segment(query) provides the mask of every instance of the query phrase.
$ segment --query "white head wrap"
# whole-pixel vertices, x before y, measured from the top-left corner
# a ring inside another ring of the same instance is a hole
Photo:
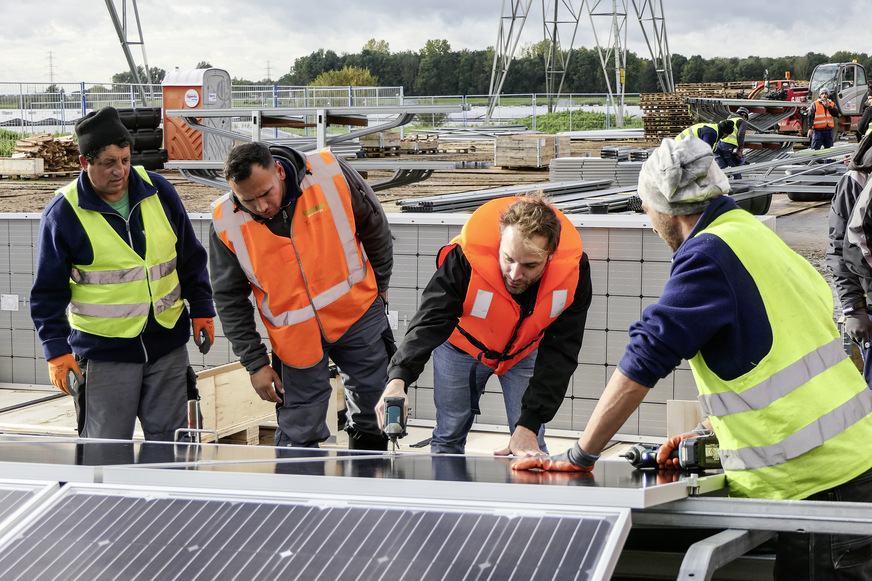
[[[668,138],[663,140],[661,144],[644,163],[639,176],[638,193],[644,203],[651,208],[661,213],[671,215],[687,215],[701,213],[713,198],[726,194],[730,188],[728,179],[715,162],[711,148],[707,143],[695,137],[690,137],[679,141]]]

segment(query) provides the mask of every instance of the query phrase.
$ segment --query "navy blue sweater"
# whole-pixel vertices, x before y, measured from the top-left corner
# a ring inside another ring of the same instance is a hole
[[[629,331],[630,341],[618,366],[625,376],[645,386],[653,387],[659,379],[666,377],[684,359],[689,359],[701,352],[711,370],[724,380],[734,379],[752,370],[772,348],[772,332],[760,293],[750,274],[729,246],[719,238],[710,234],[694,235],[724,213],[730,211],[741,211],[730,197],[721,197],[714,200],[703,213],[691,234],[674,254],[670,275],[659,301],[643,310],[641,320],[631,325]]]
[[[128,339],[102,337],[71,329],[66,314],[71,297],[69,282],[72,264],[90,264],[93,260],[92,246],[77,216],[65,197],[57,194],[44,210],[39,229],[36,275],[31,294],[31,315],[47,360],[72,352],[87,359],[139,363],[155,360],[186,343],[190,336],[190,321],[187,308],[181,315],[174,328],[166,329],[157,323],[152,312],[144,329],[138,337]],[[132,240],[132,248],[142,257],[145,253],[145,240],[139,204],[148,197],[158,195],[176,236],[177,270],[181,286],[181,296],[188,302],[191,318],[214,317],[215,313],[207,268],[207,254],[196,237],[185,209],[173,186],[162,176],[148,172],[152,185],[147,184],[131,167],[128,189],[131,210],[128,222],[94,192],[86,172],[82,171],[77,181],[79,206],[84,209],[100,212],[123,240]]]

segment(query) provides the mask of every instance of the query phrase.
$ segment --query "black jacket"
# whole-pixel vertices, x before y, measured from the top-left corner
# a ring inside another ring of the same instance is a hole
[[[577,367],[591,295],[590,268],[587,255],[583,254],[580,261],[579,278],[573,303],[548,326],[540,343],[532,377],[522,400],[521,414],[518,423],[534,432],[553,418],[563,401],[571,377]],[[419,309],[413,317],[402,343],[392,358],[388,370],[388,380],[401,378],[407,386],[416,381],[430,357],[433,350],[447,340],[455,328],[463,311],[463,306],[471,276],[471,266],[458,244],[448,253],[422,293]],[[538,290],[538,282],[529,288],[516,299],[525,311],[533,308]]]

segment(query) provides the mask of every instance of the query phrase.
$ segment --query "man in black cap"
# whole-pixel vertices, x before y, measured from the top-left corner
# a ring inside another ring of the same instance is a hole
[[[83,437],[131,439],[138,416],[146,440],[173,440],[175,430],[186,425],[188,353],[186,348],[192,322],[196,340],[204,353],[214,340],[214,311],[205,250],[196,237],[184,207],[173,186],[164,177],[130,165],[132,138],[113,107],[106,107],[82,117],[76,125],[82,171],[77,179],[60,189],[44,211],[39,228],[36,275],[31,294],[31,315],[43,346],[52,384],[75,398],[79,434]]]

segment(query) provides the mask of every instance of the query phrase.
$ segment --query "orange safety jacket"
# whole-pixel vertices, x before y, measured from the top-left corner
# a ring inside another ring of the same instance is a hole
[[[519,198],[510,197],[493,200],[483,205],[471,215],[458,236],[440,250],[437,261],[440,266],[446,255],[458,243],[473,269],[463,307],[463,313],[448,342],[496,370],[494,374],[501,375],[539,346],[546,328],[573,302],[579,276],[579,262],[583,252],[581,239],[574,225],[559,211],[555,210],[561,222],[561,233],[557,249],[546,266],[540,281],[533,312],[522,320],[520,307],[506,288],[499,262],[500,215]]]
[[[824,105],[819,101],[815,101],[815,114],[812,127],[816,129],[832,128],[834,125],[833,117]]]
[[[230,194],[226,194],[213,203],[213,222],[220,239],[236,256],[251,285],[261,317],[266,327],[273,350],[283,362],[293,367],[306,368],[318,363],[323,358],[322,341],[335,342],[364,314],[377,296],[377,282],[357,234],[349,190],[337,160],[328,149],[307,155],[307,173],[301,184],[302,191],[294,206],[289,238],[273,234],[266,225],[255,221],[248,212],[237,210]]]

